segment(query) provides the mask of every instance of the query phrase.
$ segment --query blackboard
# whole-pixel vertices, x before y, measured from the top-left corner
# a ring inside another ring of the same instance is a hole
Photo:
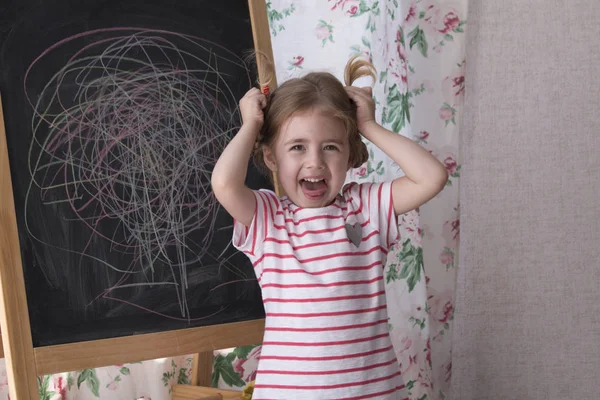
[[[212,165],[241,122],[236,102],[256,81],[256,69],[248,55],[254,49],[247,1],[165,0],[36,0],[3,5],[0,30],[0,83],[18,228],[33,343],[36,347],[264,318],[259,288],[247,258],[231,248],[232,219],[217,205],[209,185]],[[252,188],[271,186],[250,164],[247,183]]]

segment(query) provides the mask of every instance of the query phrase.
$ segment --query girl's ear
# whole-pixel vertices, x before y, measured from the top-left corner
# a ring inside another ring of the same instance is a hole
[[[274,153],[271,148],[270,146],[263,145],[262,151],[263,153],[263,159],[265,164],[272,172],[276,172],[277,170],[277,166]]]

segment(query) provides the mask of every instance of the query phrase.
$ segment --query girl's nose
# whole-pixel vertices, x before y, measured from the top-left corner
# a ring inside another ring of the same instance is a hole
[[[315,168],[320,169],[324,168],[325,163],[324,161],[324,157],[323,153],[319,150],[316,150],[309,153],[308,167],[311,168]]]

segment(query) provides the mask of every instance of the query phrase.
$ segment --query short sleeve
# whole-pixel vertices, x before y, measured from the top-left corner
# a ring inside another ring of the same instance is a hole
[[[376,183],[352,183],[347,186],[347,196],[352,197],[352,201],[363,216],[380,234],[380,242],[381,246],[388,250],[399,240],[398,220],[393,207],[392,186],[392,182],[380,182]]]
[[[234,247],[247,255],[253,264],[262,255],[263,243],[273,226],[274,217],[278,208],[281,206],[278,198],[274,192],[267,190],[260,190],[258,191],[253,191],[256,199],[256,206],[253,218],[249,227],[235,220],[234,223],[232,243]],[[255,270],[257,277],[260,276],[260,271],[256,271],[257,267],[255,264]]]

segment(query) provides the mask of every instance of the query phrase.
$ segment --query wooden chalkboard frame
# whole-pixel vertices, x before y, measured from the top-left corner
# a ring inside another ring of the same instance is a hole
[[[210,376],[210,370],[213,350],[224,348],[261,343],[264,330],[264,319],[131,336],[33,348],[20,247],[19,242],[3,112],[0,97],[0,325],[2,340],[0,351],[5,357],[10,395],[13,400],[39,400],[37,378],[41,375],[187,354],[202,353],[193,360],[196,368],[194,378]],[[265,0],[248,0],[255,50],[273,63],[273,55]],[[263,57],[257,57],[260,84],[265,81],[261,66],[264,61]],[[276,88],[276,81],[274,75],[269,82],[270,91]]]

